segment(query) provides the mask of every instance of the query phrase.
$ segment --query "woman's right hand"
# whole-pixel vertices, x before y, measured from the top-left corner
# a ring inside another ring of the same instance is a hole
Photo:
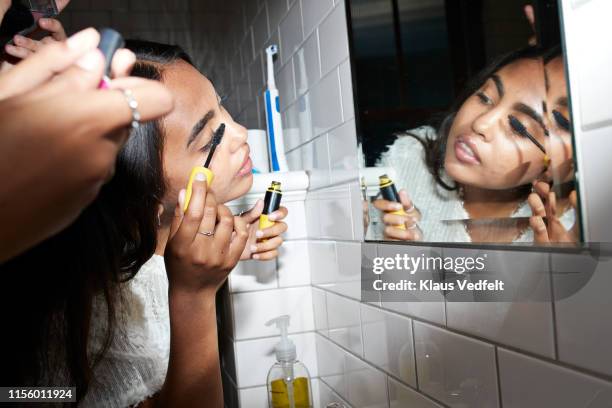
[[[542,181],[538,181],[534,183],[534,191],[528,197],[528,203],[530,206],[533,214],[529,220],[530,226],[534,233],[534,243],[540,244],[561,243],[570,243],[575,244],[579,242],[580,235],[578,222],[576,221],[572,228],[568,230],[565,228],[558,215],[556,194],[552,191],[550,185],[546,182]],[[569,204],[577,215],[577,194],[574,189],[569,196]]]
[[[400,190],[399,194],[400,198],[400,203],[390,201],[382,199],[378,199],[373,202],[374,207],[384,213],[382,220],[385,226],[384,233],[384,238],[388,240],[418,241],[422,240],[422,233],[418,225],[422,215],[414,205],[408,194],[405,190]],[[392,214],[394,212],[403,210],[406,214]]]
[[[78,33],[65,42],[59,42],[45,46],[37,53],[0,75],[0,121],[2,125],[0,173],[4,185],[0,193],[0,243],[0,263],[67,227],[96,196],[100,188],[112,175],[117,154],[128,137],[132,114],[125,97],[117,88],[130,87],[138,104],[142,122],[156,119],[170,111],[173,105],[171,95],[160,82],[127,77],[135,60],[134,54],[126,50],[117,53],[113,61],[113,71],[118,79],[111,81],[111,90],[98,90],[104,69],[104,59],[97,47],[100,37],[97,31],[90,29]]]
[[[192,195],[186,213],[182,213],[185,191],[181,191],[176,209],[169,240],[164,255],[171,293],[209,294],[213,296],[226,279],[229,273],[237,264],[248,240],[248,225],[240,216],[233,216],[229,208],[222,204],[218,204],[213,193],[207,190],[206,176],[199,172],[193,184]]]

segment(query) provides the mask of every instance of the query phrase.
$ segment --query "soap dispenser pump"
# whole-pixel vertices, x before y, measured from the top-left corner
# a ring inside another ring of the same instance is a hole
[[[288,329],[290,322],[290,316],[284,315],[267,321],[266,326],[270,326],[274,324],[281,331],[281,338],[275,347],[277,362],[269,369],[267,380],[269,408],[312,408],[312,403],[311,386],[309,373],[304,364],[297,360],[296,346],[288,337]]]

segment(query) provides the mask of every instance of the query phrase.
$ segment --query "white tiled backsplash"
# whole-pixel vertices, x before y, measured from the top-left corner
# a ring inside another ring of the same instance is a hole
[[[188,49],[225,97],[225,105],[236,119],[250,128],[266,128],[261,99],[265,84],[265,46],[275,43],[280,45],[280,57],[275,62],[290,168],[309,170],[312,184],[305,200],[285,200],[290,213],[288,234],[277,262],[245,262],[233,271],[220,303],[220,340],[227,407],[260,408],[267,404],[265,376],[274,359],[275,330],[264,326],[266,320],[280,314],[292,315],[291,336],[312,375],[316,407],[339,401],[349,407],[422,408],[444,407],[563,408],[612,408],[612,297],[601,289],[612,287],[612,261],[603,259],[579,293],[570,292],[584,276],[576,272],[590,261],[589,255],[547,254],[487,250],[488,256],[498,257],[504,268],[493,272],[511,281],[515,302],[448,302],[440,295],[408,302],[383,302],[360,303],[360,266],[363,230],[357,167],[355,118],[344,0],[228,0],[221,2],[192,0],[118,1],[74,0],[63,18],[69,27],[112,24],[141,38],[178,43]],[[458,249],[368,244],[364,249],[370,254],[425,253],[464,256],[484,249]],[[207,35],[207,24],[227,26],[224,38]],[[517,300],[534,291],[539,301],[526,302]]]

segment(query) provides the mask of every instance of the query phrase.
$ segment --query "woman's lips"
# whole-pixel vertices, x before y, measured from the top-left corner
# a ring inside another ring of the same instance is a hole
[[[243,177],[252,174],[252,162],[249,155],[248,157],[248,154],[241,168],[237,174],[239,177]]]
[[[467,164],[473,164],[473,165],[481,163],[475,146],[468,138],[459,137],[455,142],[454,147],[455,155],[460,162]]]

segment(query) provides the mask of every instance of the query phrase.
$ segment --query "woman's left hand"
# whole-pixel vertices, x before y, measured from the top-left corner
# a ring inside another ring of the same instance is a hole
[[[66,33],[60,21],[52,18],[41,18],[37,23],[40,29],[51,34],[40,40],[36,40],[19,35],[14,36],[14,45],[6,44],[5,49],[6,53],[18,59],[24,59],[36,52],[42,47],[47,44],[59,41],[63,41],[67,39]]]
[[[534,191],[528,196],[528,202],[532,210],[533,215],[530,218],[529,223],[534,232],[534,243],[577,243],[579,239],[578,222],[568,231],[563,225],[557,214],[556,199],[556,194],[550,190],[549,184],[543,181],[539,181],[534,184]],[[569,201],[572,208],[576,211],[577,207],[577,194],[575,190],[569,194]]]
[[[278,248],[282,245],[283,241],[282,234],[287,231],[287,224],[281,220],[286,218],[288,214],[287,208],[281,206],[278,210],[268,215],[269,220],[275,222],[274,226],[259,231],[259,218],[262,213],[264,205],[263,200],[259,200],[253,208],[240,216],[249,224],[249,239],[240,259],[245,260],[253,259],[256,260],[271,260],[278,257]]]

